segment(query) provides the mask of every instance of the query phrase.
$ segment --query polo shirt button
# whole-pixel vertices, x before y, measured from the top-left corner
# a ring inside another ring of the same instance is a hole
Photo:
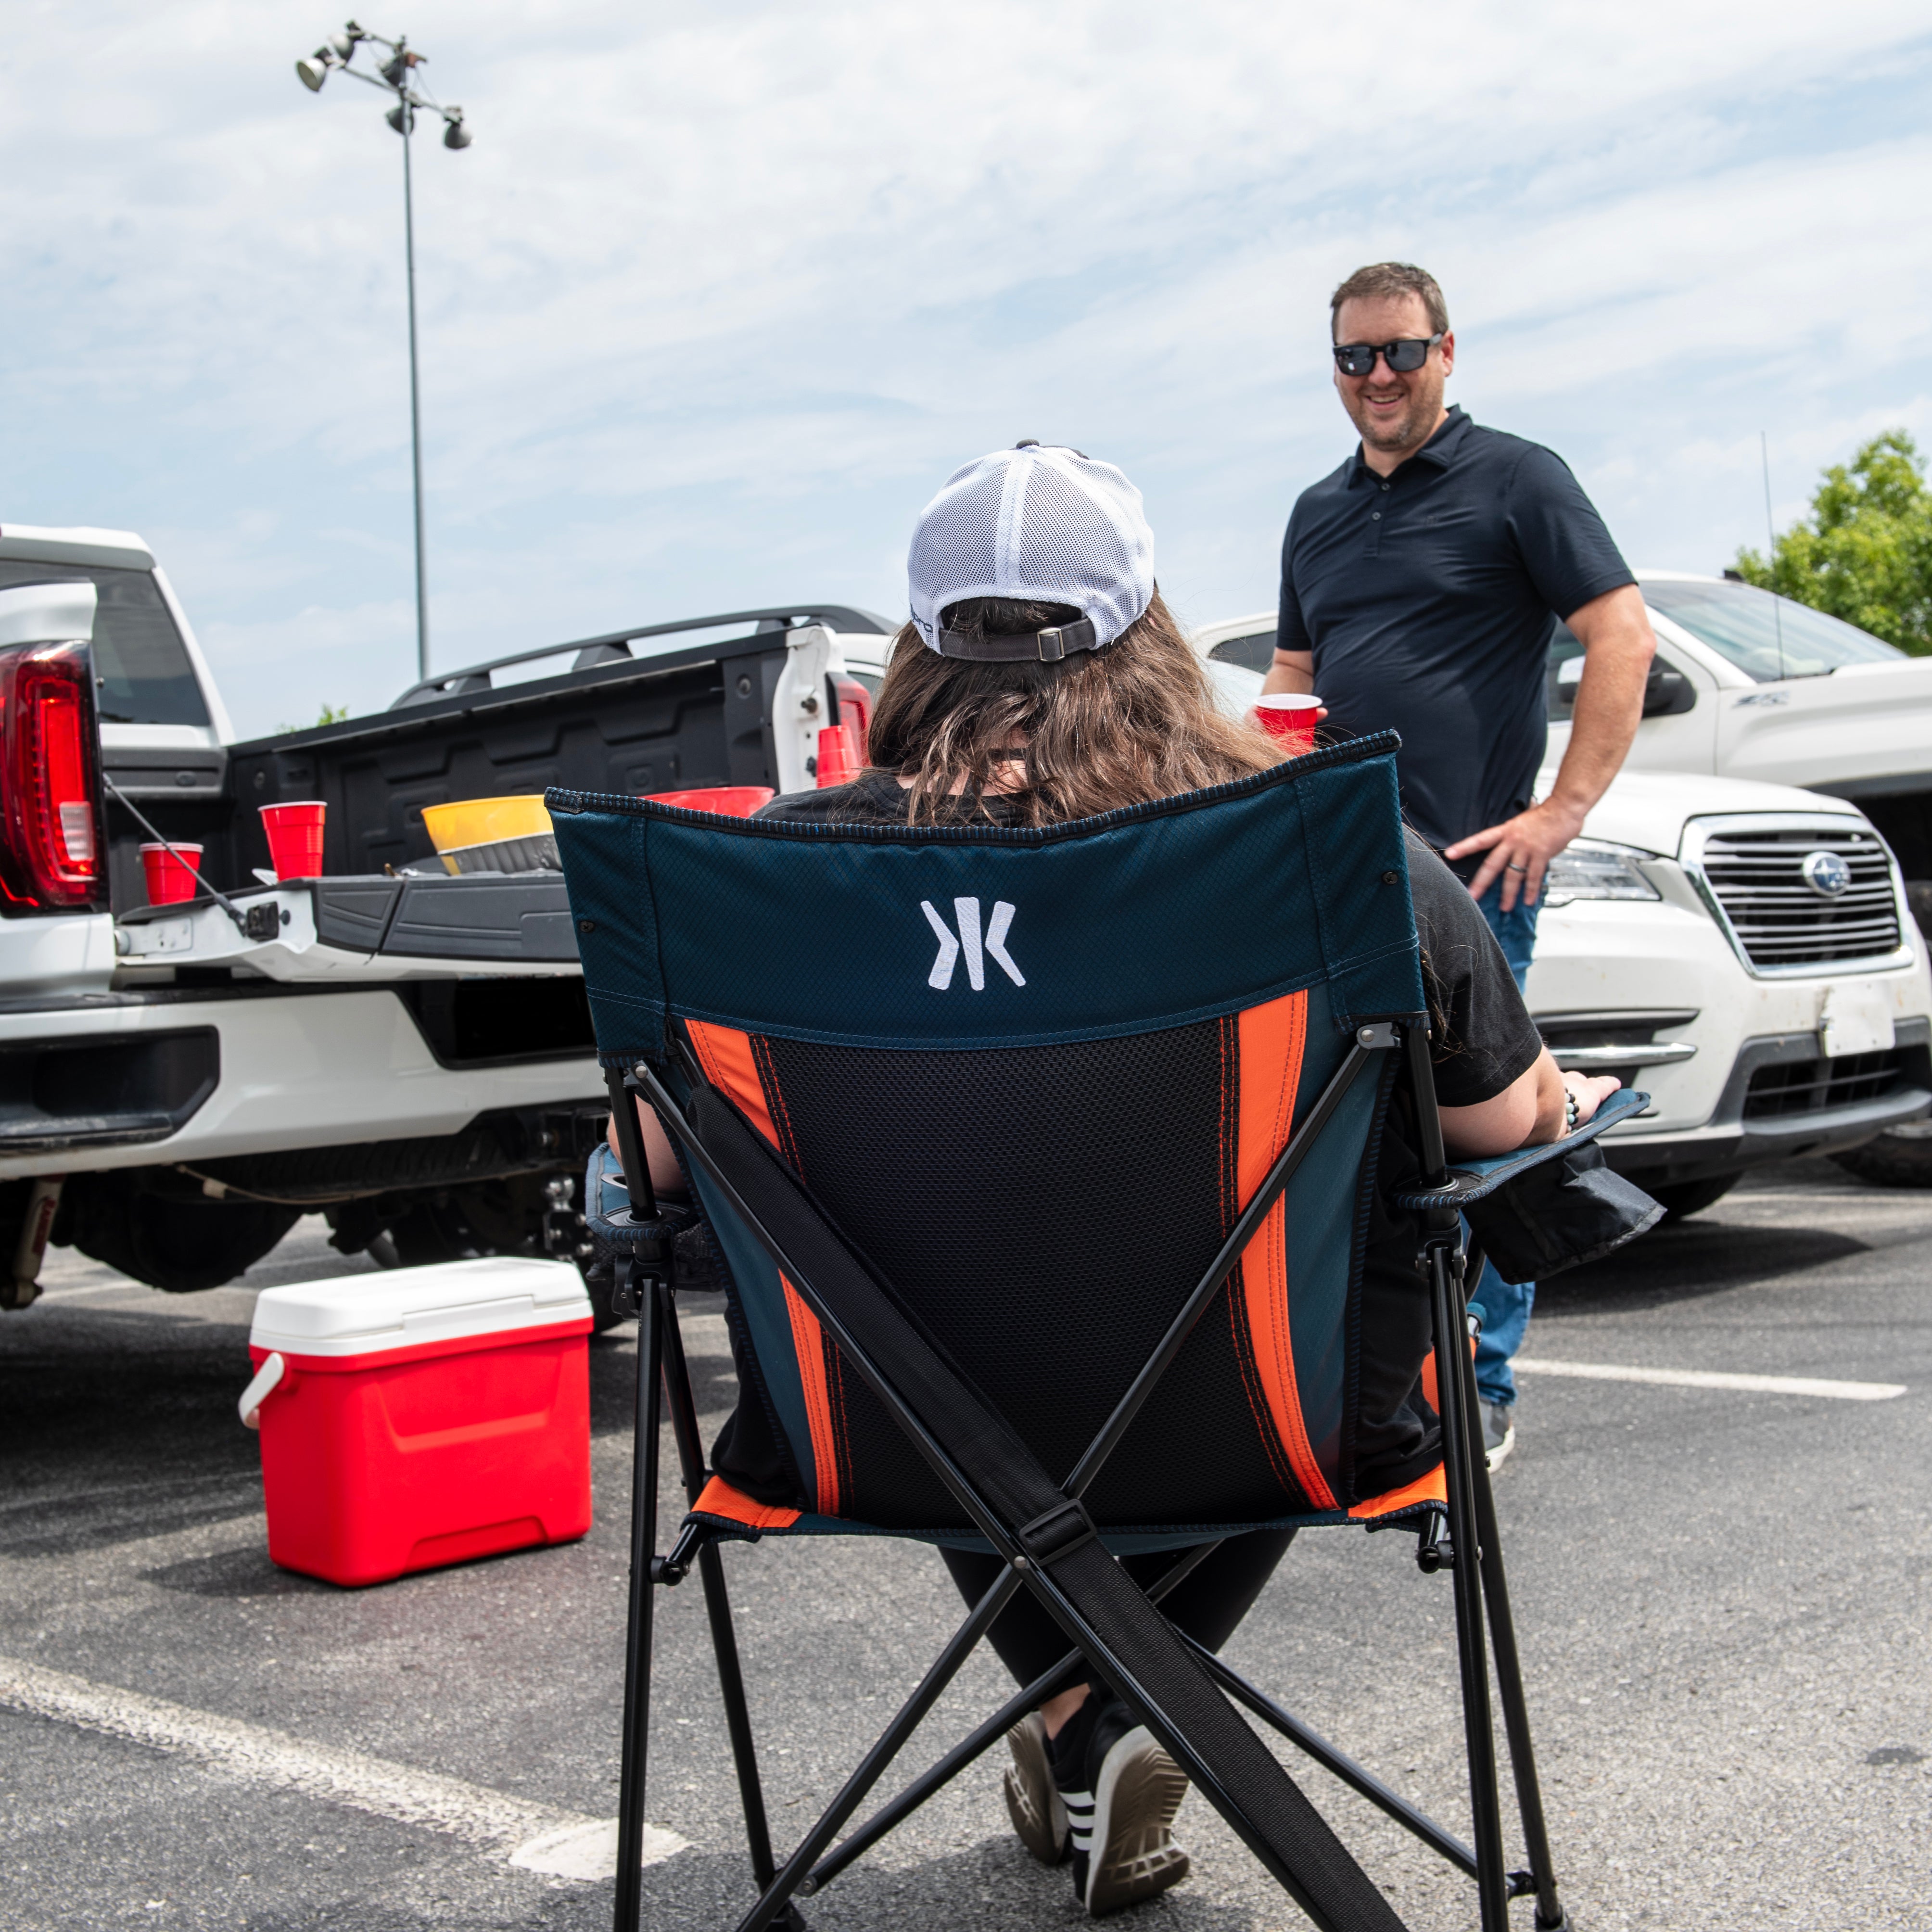
[[[1386,482],[1383,482],[1379,487],[1382,491],[1386,494],[1390,488],[1390,484]]]
[[[1380,512],[1372,512],[1372,520],[1379,520],[1381,515]]]

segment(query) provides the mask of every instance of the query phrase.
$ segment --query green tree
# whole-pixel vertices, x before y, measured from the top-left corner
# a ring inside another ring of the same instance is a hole
[[[1747,580],[1833,614],[1916,655],[1932,655],[1932,489],[1927,485],[1924,463],[1911,436],[1892,429],[1862,446],[1850,464],[1830,466],[1812,500],[1810,514],[1776,538],[1770,561],[1754,549],[1740,550],[1736,567]]]
[[[325,704],[322,706],[315,728],[304,728],[287,723],[279,724],[277,728],[278,734],[286,735],[305,728],[317,728],[346,721],[350,714],[347,705],[335,707]]]

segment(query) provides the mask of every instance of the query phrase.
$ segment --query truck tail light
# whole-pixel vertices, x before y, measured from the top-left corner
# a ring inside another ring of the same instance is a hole
[[[872,701],[871,692],[856,679],[848,675],[836,675],[830,679],[835,701],[832,722],[851,727],[852,746],[859,768],[868,766],[868,734]]]
[[[106,899],[96,716],[88,647],[82,643],[26,646],[0,653],[0,893],[14,910],[53,910],[105,905]]]

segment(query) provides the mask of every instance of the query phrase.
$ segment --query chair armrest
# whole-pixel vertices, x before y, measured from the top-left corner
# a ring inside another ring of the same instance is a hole
[[[1447,1180],[1440,1188],[1406,1188],[1392,1195],[1394,1205],[1406,1212],[1438,1208],[1460,1208],[1468,1203],[1480,1201],[1534,1167],[1594,1139],[1612,1126],[1641,1112],[1650,1103],[1648,1093],[1620,1089],[1604,1101],[1591,1120],[1570,1134],[1550,1143],[1516,1150],[1499,1156],[1456,1161],[1450,1166]]]

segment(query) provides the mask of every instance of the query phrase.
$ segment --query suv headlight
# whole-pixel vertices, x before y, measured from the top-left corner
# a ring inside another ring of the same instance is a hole
[[[1658,901],[1661,895],[1640,870],[1640,862],[1650,856],[1640,849],[1600,842],[1580,839],[1574,842],[1552,860],[1545,874],[1541,902],[1548,906],[1577,899]]]

